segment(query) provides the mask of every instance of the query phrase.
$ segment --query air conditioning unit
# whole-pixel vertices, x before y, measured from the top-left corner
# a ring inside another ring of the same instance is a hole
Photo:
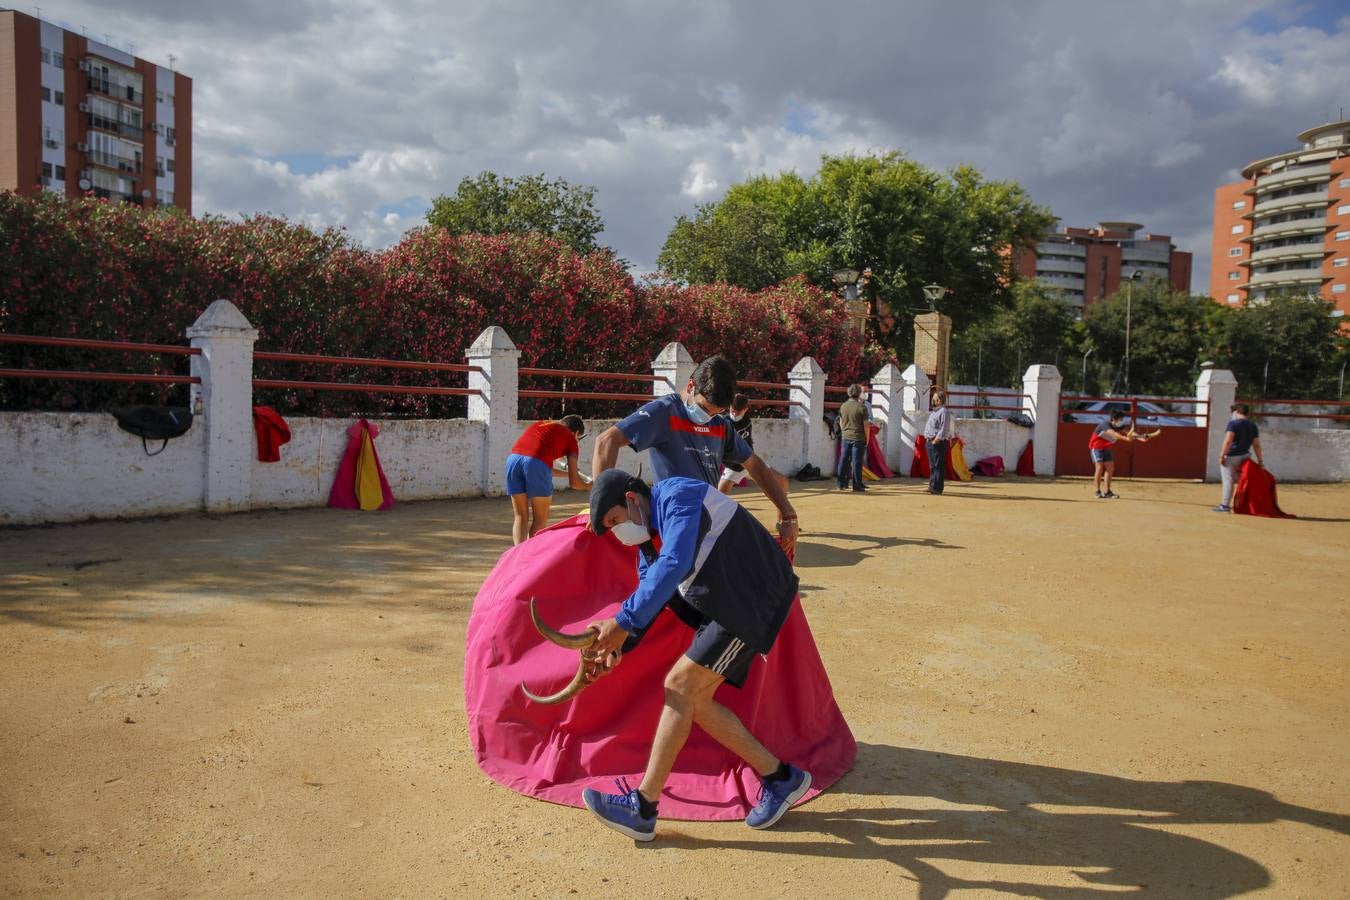
[[[83,113],[89,113],[91,110],[90,104],[86,102],[80,102],[78,106],[79,111]]]
[[[81,60],[78,65],[79,69],[87,73],[91,71],[92,67],[90,60]]]
[[[48,138],[45,142],[45,146],[49,148],[55,149],[59,146],[56,141]]]
[[[162,127],[160,123],[154,122],[155,123],[150,123],[148,127],[156,134],[162,134]]]
[[[175,146],[175,139],[171,137],[165,139],[168,146]]]
[[[76,143],[76,148],[78,152],[86,153],[90,150],[88,143],[82,142]]]

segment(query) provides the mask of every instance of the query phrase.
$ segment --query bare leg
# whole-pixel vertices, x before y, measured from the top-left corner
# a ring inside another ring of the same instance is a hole
[[[1114,472],[1114,461],[1105,463],[1105,492],[1110,493],[1112,486],[1112,479]]]
[[[528,499],[525,493],[511,495],[510,499],[512,505],[513,517],[512,532],[513,544],[519,545],[529,536],[528,527]]]
[[[1094,462],[1094,484],[1096,492],[1101,494],[1101,486],[1105,463],[1098,462]]]
[[[531,538],[540,530],[547,526],[551,508],[551,497],[530,497],[529,501],[532,517],[528,533]]]
[[[761,774],[771,774],[779,763],[748,731],[735,715],[711,699],[723,680],[722,676],[681,656],[668,674],[665,683],[665,703],[654,740],[647,768],[639,788],[643,796],[653,803],[659,798],[679,752],[687,740],[695,720],[715,739],[740,756]]]

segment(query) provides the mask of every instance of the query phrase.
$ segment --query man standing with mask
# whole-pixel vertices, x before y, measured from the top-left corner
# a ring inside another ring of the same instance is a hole
[[[596,476],[616,465],[620,448],[630,446],[637,452],[648,450],[656,482],[675,476],[695,479],[716,487],[724,464],[740,464],[777,509],[779,541],[787,554],[793,553],[799,530],[796,512],[788,500],[784,480],[765,464],[736,432],[725,414],[736,391],[736,371],[724,357],[717,355],[701,361],[680,393],[658,397],[598,436],[593,453],[592,476]]]
[[[686,654],[677,659],[664,680],[665,702],[641,783],[635,788],[618,779],[620,794],[605,794],[590,788],[583,791],[583,802],[607,825],[640,842],[654,839],[658,799],[694,723],[756,771],[762,783],[759,801],[744,821],[752,828],[769,828],[811,788],[811,775],[772,754],[732,711],[712,698],[722,682],[742,687],[757,654],[768,654],[789,614],[798,589],[798,580],[776,541],[743,507],[704,481],[673,475],[651,486],[619,469],[609,469],[595,479],[590,504],[590,529],[599,535],[610,529],[622,543],[643,548],[638,561],[639,584],[614,618],[591,624],[599,637],[591,649],[596,677],[617,666],[620,648],[644,632],[664,607],[677,596],[686,608],[678,615],[696,631]],[[662,540],[658,555],[652,537]]]

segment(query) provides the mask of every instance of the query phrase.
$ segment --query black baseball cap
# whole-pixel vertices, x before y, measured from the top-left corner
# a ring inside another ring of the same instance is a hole
[[[596,535],[603,535],[607,529],[603,523],[603,516],[616,505],[626,504],[625,494],[630,490],[646,494],[646,486],[641,480],[620,469],[609,469],[596,476],[591,487],[590,500],[590,528]]]

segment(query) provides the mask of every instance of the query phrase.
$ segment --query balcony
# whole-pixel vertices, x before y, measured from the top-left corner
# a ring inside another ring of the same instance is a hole
[[[96,113],[89,112],[86,117],[89,127],[112,133],[141,143],[144,138],[144,129],[130,124],[107,118]]]
[[[1258,227],[1249,235],[1242,237],[1243,242],[1251,243],[1276,238],[1312,234],[1324,234],[1328,226],[1325,216],[1318,217],[1282,222]]]
[[[1254,188],[1249,188],[1247,193],[1259,196],[1279,189],[1307,184],[1323,184],[1330,180],[1330,164],[1292,168],[1259,177],[1256,181]]]
[[[1258,202],[1252,211],[1246,214],[1243,218],[1253,218],[1280,213],[1314,209],[1324,209],[1329,202],[1327,191],[1323,190]]]
[[[1327,252],[1320,242],[1311,244],[1289,245],[1279,247],[1256,250],[1248,260],[1241,261],[1240,265],[1250,266],[1293,261],[1303,259],[1322,259]]]
[[[87,89],[121,101],[141,105],[144,100],[143,92],[129,83],[112,78],[100,78],[91,72],[86,78]]]
[[[1257,273],[1252,274],[1248,283],[1249,288],[1265,288],[1306,284],[1320,285],[1324,278],[1319,268]]]
[[[128,158],[98,150],[91,149],[86,152],[86,157],[94,164],[108,168],[114,169],[120,173],[138,175],[142,172],[142,160],[134,158]]]

